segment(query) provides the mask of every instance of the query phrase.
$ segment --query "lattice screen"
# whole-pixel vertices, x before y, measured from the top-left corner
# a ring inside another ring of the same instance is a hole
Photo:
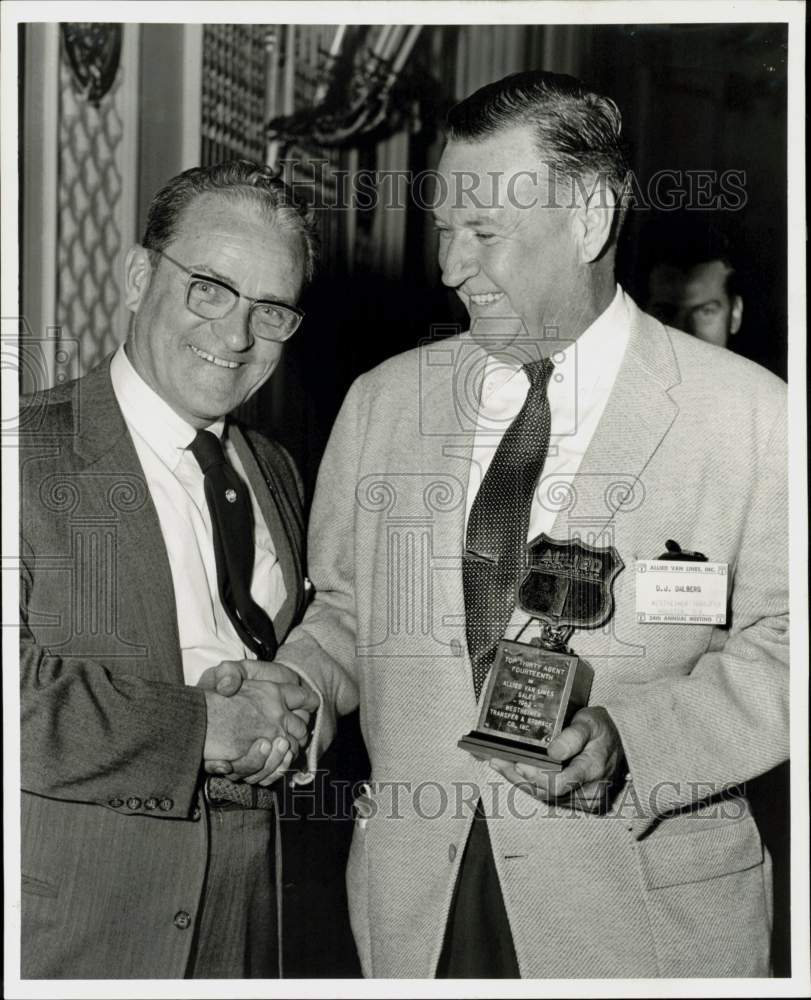
[[[56,318],[64,336],[81,339],[83,368],[90,367],[115,347],[125,333],[117,328],[120,323],[122,228],[121,208],[122,182],[120,155],[124,134],[122,107],[122,70],[120,66],[113,86],[97,109],[77,94],[64,55],[60,60],[59,79],[58,230]]]
[[[265,151],[264,129],[265,101],[265,49],[269,26],[245,24],[237,25],[217,24],[203,27],[201,135],[201,164],[206,165],[242,156],[262,163]]]

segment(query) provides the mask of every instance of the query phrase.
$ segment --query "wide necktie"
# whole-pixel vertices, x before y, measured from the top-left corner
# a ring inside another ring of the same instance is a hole
[[[466,549],[463,560],[463,582],[468,648],[472,664],[475,693],[478,700],[497,647],[514,610],[516,594],[524,564],[532,498],[547,455],[551,425],[547,388],[554,366],[550,358],[523,365],[531,385],[523,406],[503,436],[484,477],[471,509],[466,532]]]
[[[255,554],[253,513],[248,489],[227,460],[220,439],[209,431],[200,430],[189,448],[203,471],[205,496],[211,517],[219,596],[222,604],[242,641],[261,659],[274,659],[278,644],[272,620],[253,599],[250,592]]]

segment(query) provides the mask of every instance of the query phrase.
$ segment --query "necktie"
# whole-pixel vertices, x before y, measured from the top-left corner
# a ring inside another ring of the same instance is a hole
[[[209,431],[200,430],[189,448],[203,471],[205,496],[211,517],[219,596],[223,606],[244,644],[262,659],[273,659],[278,645],[272,621],[261,607],[255,603],[250,592],[254,561],[253,513],[248,489],[227,460],[220,439]]]
[[[484,477],[471,509],[466,532],[466,550],[463,561],[463,581],[468,649],[472,663],[475,694],[478,699],[499,642],[512,615],[524,562],[532,498],[547,455],[551,425],[547,388],[554,365],[550,359],[523,365],[531,383],[523,406],[503,436]]]

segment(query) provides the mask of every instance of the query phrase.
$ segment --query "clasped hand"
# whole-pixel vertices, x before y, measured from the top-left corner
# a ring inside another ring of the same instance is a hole
[[[563,805],[591,813],[602,813],[608,809],[618,779],[625,769],[625,758],[619,733],[608,712],[602,707],[583,708],[575,714],[570,724],[548,745],[547,753],[552,760],[567,763],[559,773],[522,763],[511,763],[501,760],[491,760],[490,765],[504,777],[536,798],[549,803]]]
[[[280,777],[308,742],[308,720],[319,704],[317,695],[309,688],[300,684],[298,676],[288,668],[280,664],[256,660],[226,661],[205,671],[197,685],[205,691],[207,710],[207,727],[204,751],[204,767],[207,772],[250,783],[269,785]]]

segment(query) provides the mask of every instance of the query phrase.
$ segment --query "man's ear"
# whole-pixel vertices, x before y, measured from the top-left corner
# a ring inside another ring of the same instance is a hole
[[[148,251],[139,244],[135,244],[128,252],[125,261],[125,295],[124,299],[126,307],[136,314],[150,283],[152,272],[152,266]]]
[[[730,336],[736,334],[740,329],[742,323],[743,307],[742,297],[739,295],[735,295],[732,300],[732,305],[730,319],[730,327],[729,332]]]
[[[615,194],[603,177],[584,177],[578,182],[577,204],[575,215],[576,235],[584,263],[591,263],[597,260],[605,249],[610,238],[615,214],[619,208]]]

